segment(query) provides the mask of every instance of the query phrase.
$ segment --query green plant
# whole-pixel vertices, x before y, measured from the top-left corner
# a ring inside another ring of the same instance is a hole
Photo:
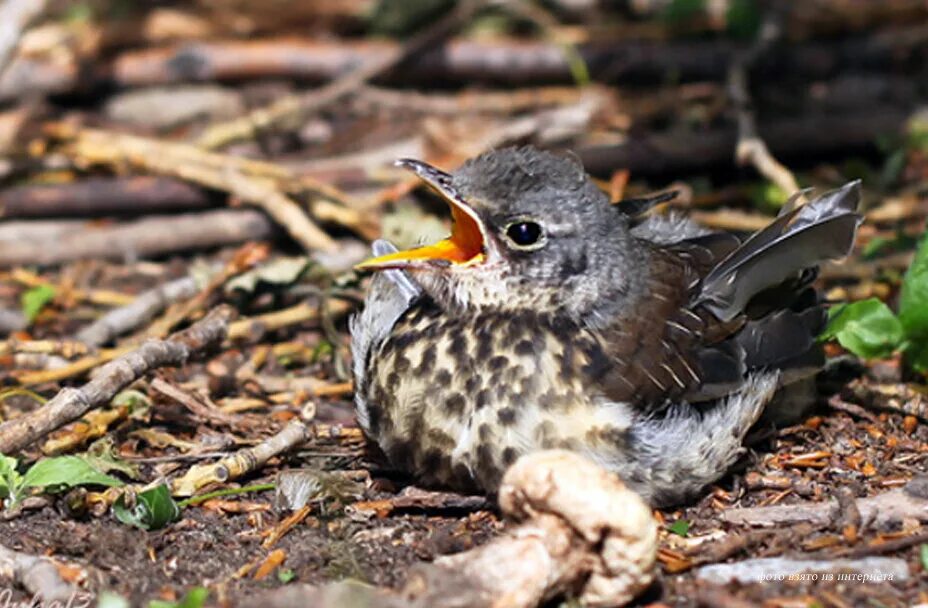
[[[846,349],[863,358],[877,358],[886,357],[896,352],[903,353],[908,364],[914,369],[922,373],[928,373],[928,235],[922,237],[914,259],[903,279],[897,315],[883,302],[874,298],[837,306],[831,309],[828,326],[820,338],[824,340],[835,339]]]
[[[45,492],[54,492],[84,485],[93,485],[109,487],[124,485],[122,481],[101,472],[80,456],[64,456],[41,459],[35,463],[23,474],[19,474],[17,459],[0,454],[0,497],[9,501],[8,506],[14,506],[23,500],[31,489],[38,488]]]

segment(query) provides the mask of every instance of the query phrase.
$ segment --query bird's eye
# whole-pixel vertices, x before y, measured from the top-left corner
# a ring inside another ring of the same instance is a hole
[[[543,234],[542,228],[538,223],[530,221],[521,221],[510,224],[507,228],[505,233],[509,240],[517,246],[523,248],[529,248],[537,244],[541,241]]]

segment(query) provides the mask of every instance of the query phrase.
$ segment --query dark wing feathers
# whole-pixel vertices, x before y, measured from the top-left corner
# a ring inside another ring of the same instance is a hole
[[[801,207],[783,215],[755,235],[732,253],[705,277],[697,302],[706,306],[721,319],[731,319],[741,313],[749,301],[762,290],[787,280],[806,268],[813,267],[824,261],[845,256],[853,245],[855,235],[862,218],[856,211],[860,196],[860,183],[856,180],[837,190],[829,192]]]
[[[798,377],[822,364],[821,348],[816,339],[827,319],[817,291],[809,287],[819,263],[846,255],[851,248],[861,217],[856,211],[860,196],[860,182],[854,182],[827,193],[802,206],[790,209],[743,243],[730,234],[711,234],[664,246],[643,242],[651,251],[648,287],[640,300],[623,313],[604,337],[616,365],[603,381],[603,388],[610,398],[652,408],[678,396],[694,402],[720,398],[742,383],[746,373],[753,369],[783,369],[787,377]]]

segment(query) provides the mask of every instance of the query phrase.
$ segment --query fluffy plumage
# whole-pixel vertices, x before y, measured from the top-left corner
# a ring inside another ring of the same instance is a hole
[[[450,200],[462,201],[480,222],[485,251],[480,263],[416,263],[375,276],[364,312],[352,322],[357,411],[361,425],[395,465],[432,484],[494,492],[504,469],[523,452],[556,447],[578,450],[616,472],[656,505],[683,501],[722,475],[740,453],[742,439],[779,387],[810,375],[822,361],[815,338],[825,320],[824,309],[809,283],[819,262],[847,254],[861,217],[856,212],[860,187],[853,183],[789,211],[745,242],[729,234],[709,233],[680,218],[642,220],[612,204],[573,160],[523,147],[498,151],[472,159],[451,176],[418,163],[412,166]],[[535,247],[518,247],[507,239],[507,227],[522,221],[536,222],[544,232]],[[378,242],[374,253],[385,253],[388,245]]]

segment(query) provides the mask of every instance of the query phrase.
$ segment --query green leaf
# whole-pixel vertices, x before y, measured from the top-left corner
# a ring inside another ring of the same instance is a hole
[[[16,503],[19,499],[22,486],[22,478],[17,469],[17,459],[0,454],[0,498],[12,498],[11,502]]]
[[[842,305],[833,308],[829,311],[830,321],[820,339],[836,339],[843,347],[862,358],[880,358],[890,356],[903,342],[903,332],[902,325],[885,303],[875,298],[870,299]]]
[[[292,569],[286,568],[288,569],[282,569],[278,571],[277,576],[278,579],[281,583],[286,584],[292,581],[297,577],[295,573]]]
[[[179,518],[180,514],[180,508],[171,496],[170,491],[166,485],[163,484],[137,494],[134,506],[128,506],[125,499],[125,495],[119,497],[113,506],[113,513],[120,522],[147,530],[159,529]]]
[[[84,459],[77,456],[60,456],[62,457],[45,458],[35,463],[23,476],[23,486],[51,489],[69,488],[82,485],[97,485],[111,487],[124,485],[122,481],[100,472]]]
[[[691,526],[691,522],[685,519],[681,519],[674,522],[666,528],[671,532],[682,537],[686,537]]]
[[[911,365],[920,372],[928,372],[928,316],[928,233],[921,240],[914,259],[904,276],[899,301],[899,319],[907,340],[906,356]]]
[[[924,570],[928,572],[928,544],[921,544],[919,553],[920,557],[921,564]]]
[[[23,314],[30,323],[32,323],[41,310],[55,297],[56,291],[53,285],[43,284],[30,289],[24,292],[21,296],[21,307]]]
[[[201,587],[195,587],[188,592],[179,602],[170,602],[159,600],[153,600],[148,603],[148,608],[201,608],[204,606],[209,594],[208,589]]]

